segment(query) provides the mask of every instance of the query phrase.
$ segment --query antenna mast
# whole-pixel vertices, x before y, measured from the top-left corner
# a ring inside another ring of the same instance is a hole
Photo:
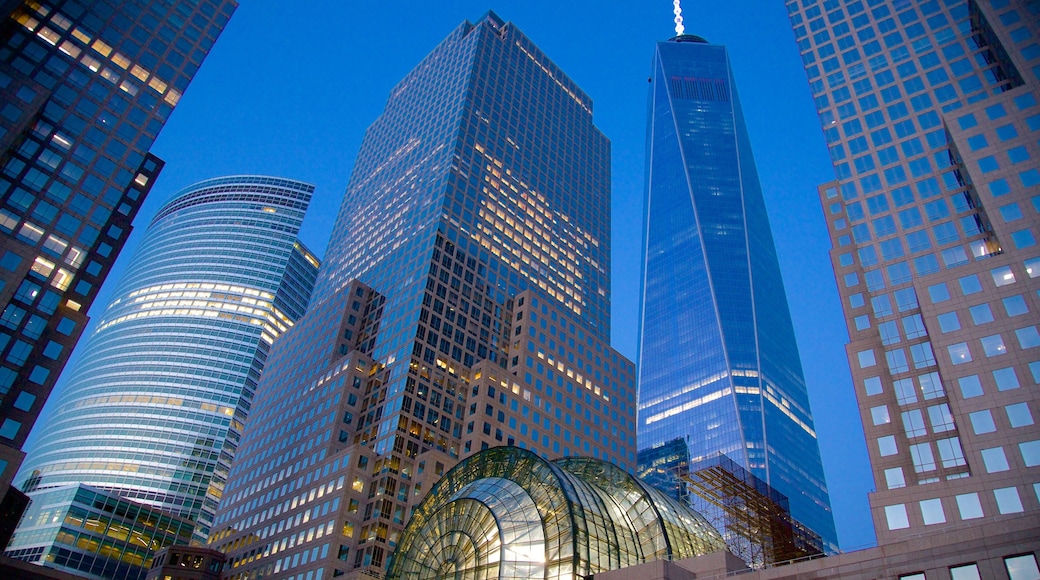
[[[680,0],[673,0],[673,12],[675,16],[674,20],[675,24],[675,31],[677,36],[683,36],[685,28],[683,24],[682,10],[680,4]]]

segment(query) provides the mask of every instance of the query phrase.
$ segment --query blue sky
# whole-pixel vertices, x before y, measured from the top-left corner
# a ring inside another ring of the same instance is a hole
[[[612,140],[613,226],[613,345],[627,357],[635,357],[647,79],[654,42],[674,36],[671,1],[504,0],[406,1],[316,0],[305,4],[270,0],[248,0],[237,11],[152,149],[167,165],[138,216],[135,232],[93,309],[91,318],[98,319],[125,264],[157,208],[182,187],[206,178],[241,173],[269,174],[306,181],[318,186],[300,237],[313,251],[322,255],[365,128],[379,115],[391,88],[462,20],[478,20],[489,8],[518,26],[593,98],[595,124]],[[771,220],[813,408],[841,545],[848,550],[875,542],[865,495],[873,486],[844,350],[847,337],[828,256],[830,246],[815,186],[834,178],[782,0],[746,0],[738,2],[688,2],[684,9],[686,31],[728,47]]]

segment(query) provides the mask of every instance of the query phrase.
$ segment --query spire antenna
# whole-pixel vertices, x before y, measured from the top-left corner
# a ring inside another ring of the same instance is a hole
[[[680,0],[673,0],[673,9],[676,35],[680,36],[684,34],[685,29],[683,22],[682,10],[680,4]]]

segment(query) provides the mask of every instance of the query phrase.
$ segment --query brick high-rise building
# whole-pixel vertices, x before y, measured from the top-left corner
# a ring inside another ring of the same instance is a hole
[[[86,323],[89,307],[129,234],[132,220],[162,167],[162,161],[148,153],[150,147],[236,7],[235,0],[152,2],[137,0],[117,3],[95,0],[2,2],[0,29],[0,389],[0,492],[3,520],[13,525],[18,516],[7,504],[20,502],[6,494],[22,459],[21,448]]]
[[[1040,245],[1040,169],[1040,3],[1021,0],[869,1],[791,0],[787,6],[838,179],[819,188],[833,247],[831,255],[850,335],[848,354],[876,483],[869,501],[880,543],[885,544],[931,532],[948,534],[962,528],[1040,517],[1040,330]]]
[[[634,469],[635,390],[633,365],[609,346],[610,262],[609,142],[592,123],[592,101],[517,28],[490,13],[475,23],[464,22],[393,89],[384,112],[366,132],[307,315],[274,345],[215,523],[211,545],[229,555],[228,572],[232,578],[301,576],[329,577],[385,567],[412,508],[450,466],[487,446],[514,444],[548,457],[588,455]]]

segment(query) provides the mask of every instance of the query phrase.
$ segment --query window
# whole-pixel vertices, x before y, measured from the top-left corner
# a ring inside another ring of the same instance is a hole
[[[966,520],[984,517],[984,514],[979,497],[977,493],[969,493],[967,494],[957,495],[956,499],[960,513],[961,519]]]
[[[876,361],[873,349],[858,352],[858,357],[860,368],[868,368],[876,365]]]
[[[921,411],[918,408],[901,414],[905,432],[908,438],[913,438],[926,435],[927,431]]]
[[[880,455],[883,457],[896,455],[898,452],[894,436],[890,435],[882,437],[877,440]]]
[[[1008,317],[1018,316],[1029,312],[1028,307],[1022,295],[1016,295],[1003,299],[1002,302]]]
[[[958,280],[962,293],[966,296],[977,293],[982,291],[982,287],[977,275],[972,275],[963,277]]]
[[[909,523],[904,503],[885,507],[885,512],[889,530],[905,529],[909,527]],[[901,576],[901,578],[916,578],[913,576]],[[921,580],[925,579],[922,573],[920,576]]]
[[[944,388],[937,372],[932,372],[927,374],[919,375],[918,380],[924,400],[930,400],[945,396]]]
[[[916,314],[903,318],[902,321],[903,329],[907,339],[912,339],[927,336],[927,332],[920,314]]]
[[[915,472],[920,473],[936,470],[936,465],[933,453],[930,444],[926,442],[909,446]]]
[[[896,467],[894,468],[886,469],[885,472],[886,482],[888,489],[894,489],[906,487],[905,478],[901,467]]]
[[[1019,388],[1020,384],[1015,371],[1013,367],[1009,367],[993,371],[993,374],[995,382],[999,391],[1005,391]]]
[[[900,337],[897,326],[895,321],[889,321],[878,324],[878,328],[883,345],[889,345],[900,342]]]
[[[950,312],[938,315],[937,319],[942,333],[946,333],[955,331],[961,328],[958,317],[956,312]]]
[[[899,313],[908,310],[919,308],[916,293],[913,287],[895,290],[894,294]]]
[[[984,337],[980,340],[986,357],[991,357],[1006,354],[1007,351],[1002,338],[1000,334]]]
[[[875,426],[889,423],[891,421],[887,405],[883,405],[879,406],[873,407],[870,410],[873,423]]]
[[[1011,233],[1011,238],[1016,249],[1023,249],[1036,245],[1036,240],[1030,229],[1024,229]]]
[[[1010,467],[1002,447],[994,447],[996,448],[983,449],[981,452],[982,457],[987,473],[996,473],[1009,470]]]
[[[976,564],[972,563],[949,568],[950,570],[951,580],[981,580],[978,568]]]
[[[915,387],[912,379],[907,378],[894,381],[893,385],[897,396],[897,401],[901,406],[918,402]]]
[[[1034,421],[1032,417],[1027,403],[1024,402],[1005,406],[1005,411],[1008,417],[1011,427],[1015,428],[1032,425]]]
[[[944,468],[950,468],[967,465],[959,441],[959,437],[952,437],[950,438],[937,440],[936,443],[940,455],[940,459]]]
[[[1040,346],[1040,333],[1035,325],[1023,328],[1015,330],[1015,332],[1021,348],[1026,349]]]
[[[13,419],[6,418],[0,426],[0,437],[13,440],[15,439],[21,426],[20,422]]]
[[[1009,576],[1010,580],[1040,580],[1040,572],[1035,555],[1031,554],[1004,558],[1005,567]]]
[[[1019,444],[1020,453],[1023,459],[1023,464],[1027,467],[1032,467],[1040,465],[1040,440],[1023,442]]]
[[[1013,273],[1008,266],[1001,267],[991,270],[991,275],[995,285],[999,287],[1012,284],[1016,281]]]
[[[886,352],[886,358],[889,369],[892,374],[896,374],[908,371],[909,366],[904,349],[897,349],[895,350]]]
[[[867,395],[871,396],[883,393],[882,385],[879,377],[871,377],[864,380],[864,388]]]
[[[921,369],[936,365],[936,363],[930,342],[925,342],[912,345],[909,348],[915,369]]]
[[[994,496],[997,503],[998,511],[1002,514],[1006,514],[1019,513],[1023,511],[1023,506],[1017,488],[1013,487],[994,489]]]
[[[952,364],[957,365],[966,363],[972,361],[972,357],[969,349],[967,343],[963,342],[954,344],[948,346],[948,351]]]
[[[932,427],[933,432],[937,433],[950,431],[955,428],[954,422],[948,404],[943,403],[928,407],[929,420]]]
[[[899,576],[899,580],[926,580],[926,577],[924,573],[916,573],[912,574],[903,575]]]
[[[988,323],[994,320],[991,310],[988,304],[981,304],[973,307],[969,308],[969,312],[975,325],[980,325]]]
[[[967,399],[983,395],[983,390],[979,379],[977,375],[971,375],[958,379],[958,384],[963,398]]]
[[[947,522],[942,505],[941,500],[937,498],[919,501],[923,520],[925,525],[931,525]]]
[[[988,433],[995,432],[996,428],[990,410],[984,410],[975,412],[969,414],[969,418],[971,422],[974,433],[977,435]]]
[[[945,283],[941,283],[929,287],[928,289],[930,297],[932,303],[939,303],[950,299],[949,292]]]

